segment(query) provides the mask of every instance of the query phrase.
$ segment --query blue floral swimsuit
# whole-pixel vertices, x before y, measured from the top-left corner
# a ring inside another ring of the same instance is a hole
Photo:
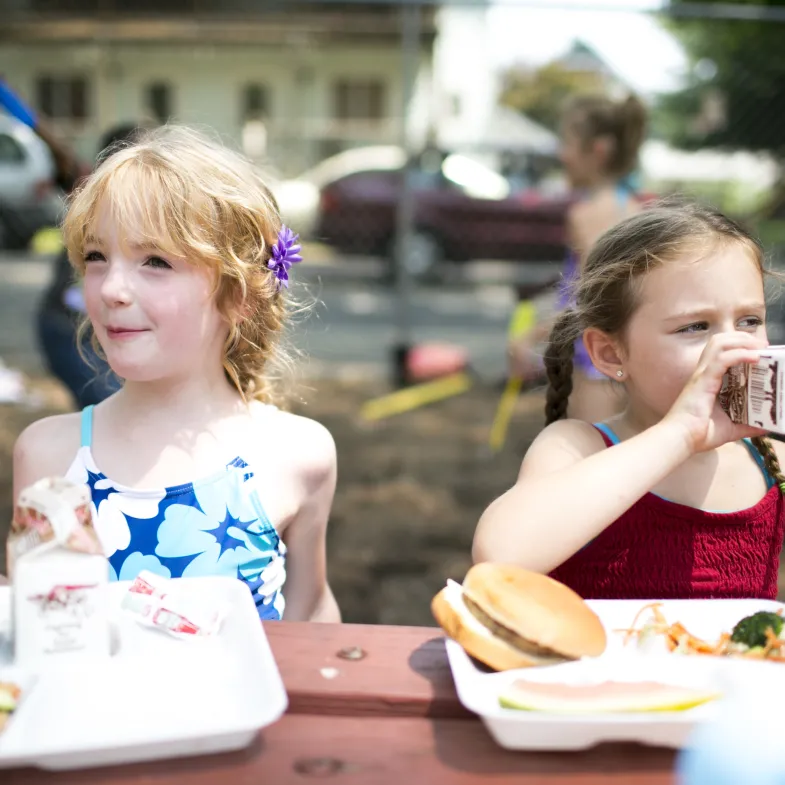
[[[110,580],[132,580],[144,569],[168,578],[218,575],[236,577],[249,586],[261,619],[281,619],[283,614],[286,546],[267,517],[252,483],[253,471],[242,458],[236,458],[217,474],[199,481],[157,490],[138,490],[119,485],[108,478],[96,467],[91,451],[93,406],[88,406],[82,411],[80,448],[66,476],[74,482],[87,484],[92,494],[94,521],[110,564]]]

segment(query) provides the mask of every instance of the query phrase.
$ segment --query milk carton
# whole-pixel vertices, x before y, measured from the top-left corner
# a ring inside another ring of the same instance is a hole
[[[758,427],[774,433],[785,434],[785,413],[783,403],[783,388],[785,373],[785,346],[771,346],[761,352],[760,359],[757,363],[731,367],[725,377],[719,398],[722,407],[734,422]]]
[[[93,525],[89,490],[86,486],[73,484],[60,477],[42,480],[23,490],[17,502],[7,546],[8,563],[12,586],[14,648],[16,662],[24,666],[59,662],[76,657],[108,657],[110,653],[110,634],[108,616],[108,563]]]

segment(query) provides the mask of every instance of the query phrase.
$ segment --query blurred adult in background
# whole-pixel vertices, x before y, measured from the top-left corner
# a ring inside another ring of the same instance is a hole
[[[623,219],[639,211],[641,206],[634,177],[640,148],[645,136],[647,117],[646,108],[636,96],[631,95],[624,100],[615,101],[603,96],[577,96],[565,106],[560,132],[561,140],[560,157],[570,184],[578,196],[567,212],[566,224],[568,251],[558,292],[556,313],[571,304],[573,284],[593,243],[607,230]],[[576,343],[568,417],[594,422],[603,420],[617,412],[623,400],[621,392],[593,366],[581,339]],[[542,374],[542,361],[538,348],[547,340],[554,321],[555,313],[540,316],[534,328],[509,342],[510,375],[527,380]]]
[[[78,327],[85,314],[81,285],[76,281],[66,250],[62,249],[56,257],[50,282],[39,305],[37,316],[37,329],[39,344],[50,372],[60,380],[71,392],[76,407],[80,409],[103,400],[119,388],[121,382],[112,372],[105,360],[94,351],[89,338],[78,336]],[[98,160],[125,143],[131,143],[141,130],[136,124],[123,124],[106,131],[99,144]],[[86,174],[75,160],[70,160],[58,174],[58,184],[67,193],[71,192],[82,175]]]
[[[39,345],[49,372],[61,381],[70,391],[75,406],[80,409],[99,402],[118,389],[120,382],[112,373],[107,363],[95,353],[87,338],[78,343],[77,329],[85,313],[81,289],[74,276],[66,251],[62,249],[57,255],[53,267],[52,276],[37,310],[36,325]],[[51,127],[47,120],[32,110],[11,88],[7,83],[0,79],[0,106],[19,121],[29,126],[45,142],[52,154],[55,166],[55,183],[64,193],[69,195],[81,178],[89,174],[91,166],[79,161],[73,150]],[[135,124],[123,124],[108,130],[99,143],[98,157],[125,143],[132,143],[141,127]]]

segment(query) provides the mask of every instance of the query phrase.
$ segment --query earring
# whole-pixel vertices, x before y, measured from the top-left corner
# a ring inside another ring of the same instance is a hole
[[[624,371],[620,369],[616,371],[616,375],[618,378],[622,378],[624,374]]]

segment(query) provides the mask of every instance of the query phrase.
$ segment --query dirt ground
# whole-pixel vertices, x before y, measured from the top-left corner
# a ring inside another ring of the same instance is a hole
[[[433,624],[428,603],[449,576],[460,581],[469,565],[470,543],[476,522],[486,505],[514,482],[522,455],[541,424],[542,398],[534,393],[520,397],[505,450],[492,457],[485,448],[499,390],[478,387],[461,396],[374,424],[364,423],[357,414],[363,402],[386,391],[379,385],[318,380],[302,393],[304,400],[296,409],[322,422],[334,434],[339,460],[338,487],[329,528],[328,554],[330,580],[346,621],[397,624]],[[57,383],[47,378],[31,378],[28,386],[40,400],[37,407],[0,404],[0,541],[4,542],[11,511],[11,456],[15,437],[28,423],[43,416],[68,410],[68,400]]]

